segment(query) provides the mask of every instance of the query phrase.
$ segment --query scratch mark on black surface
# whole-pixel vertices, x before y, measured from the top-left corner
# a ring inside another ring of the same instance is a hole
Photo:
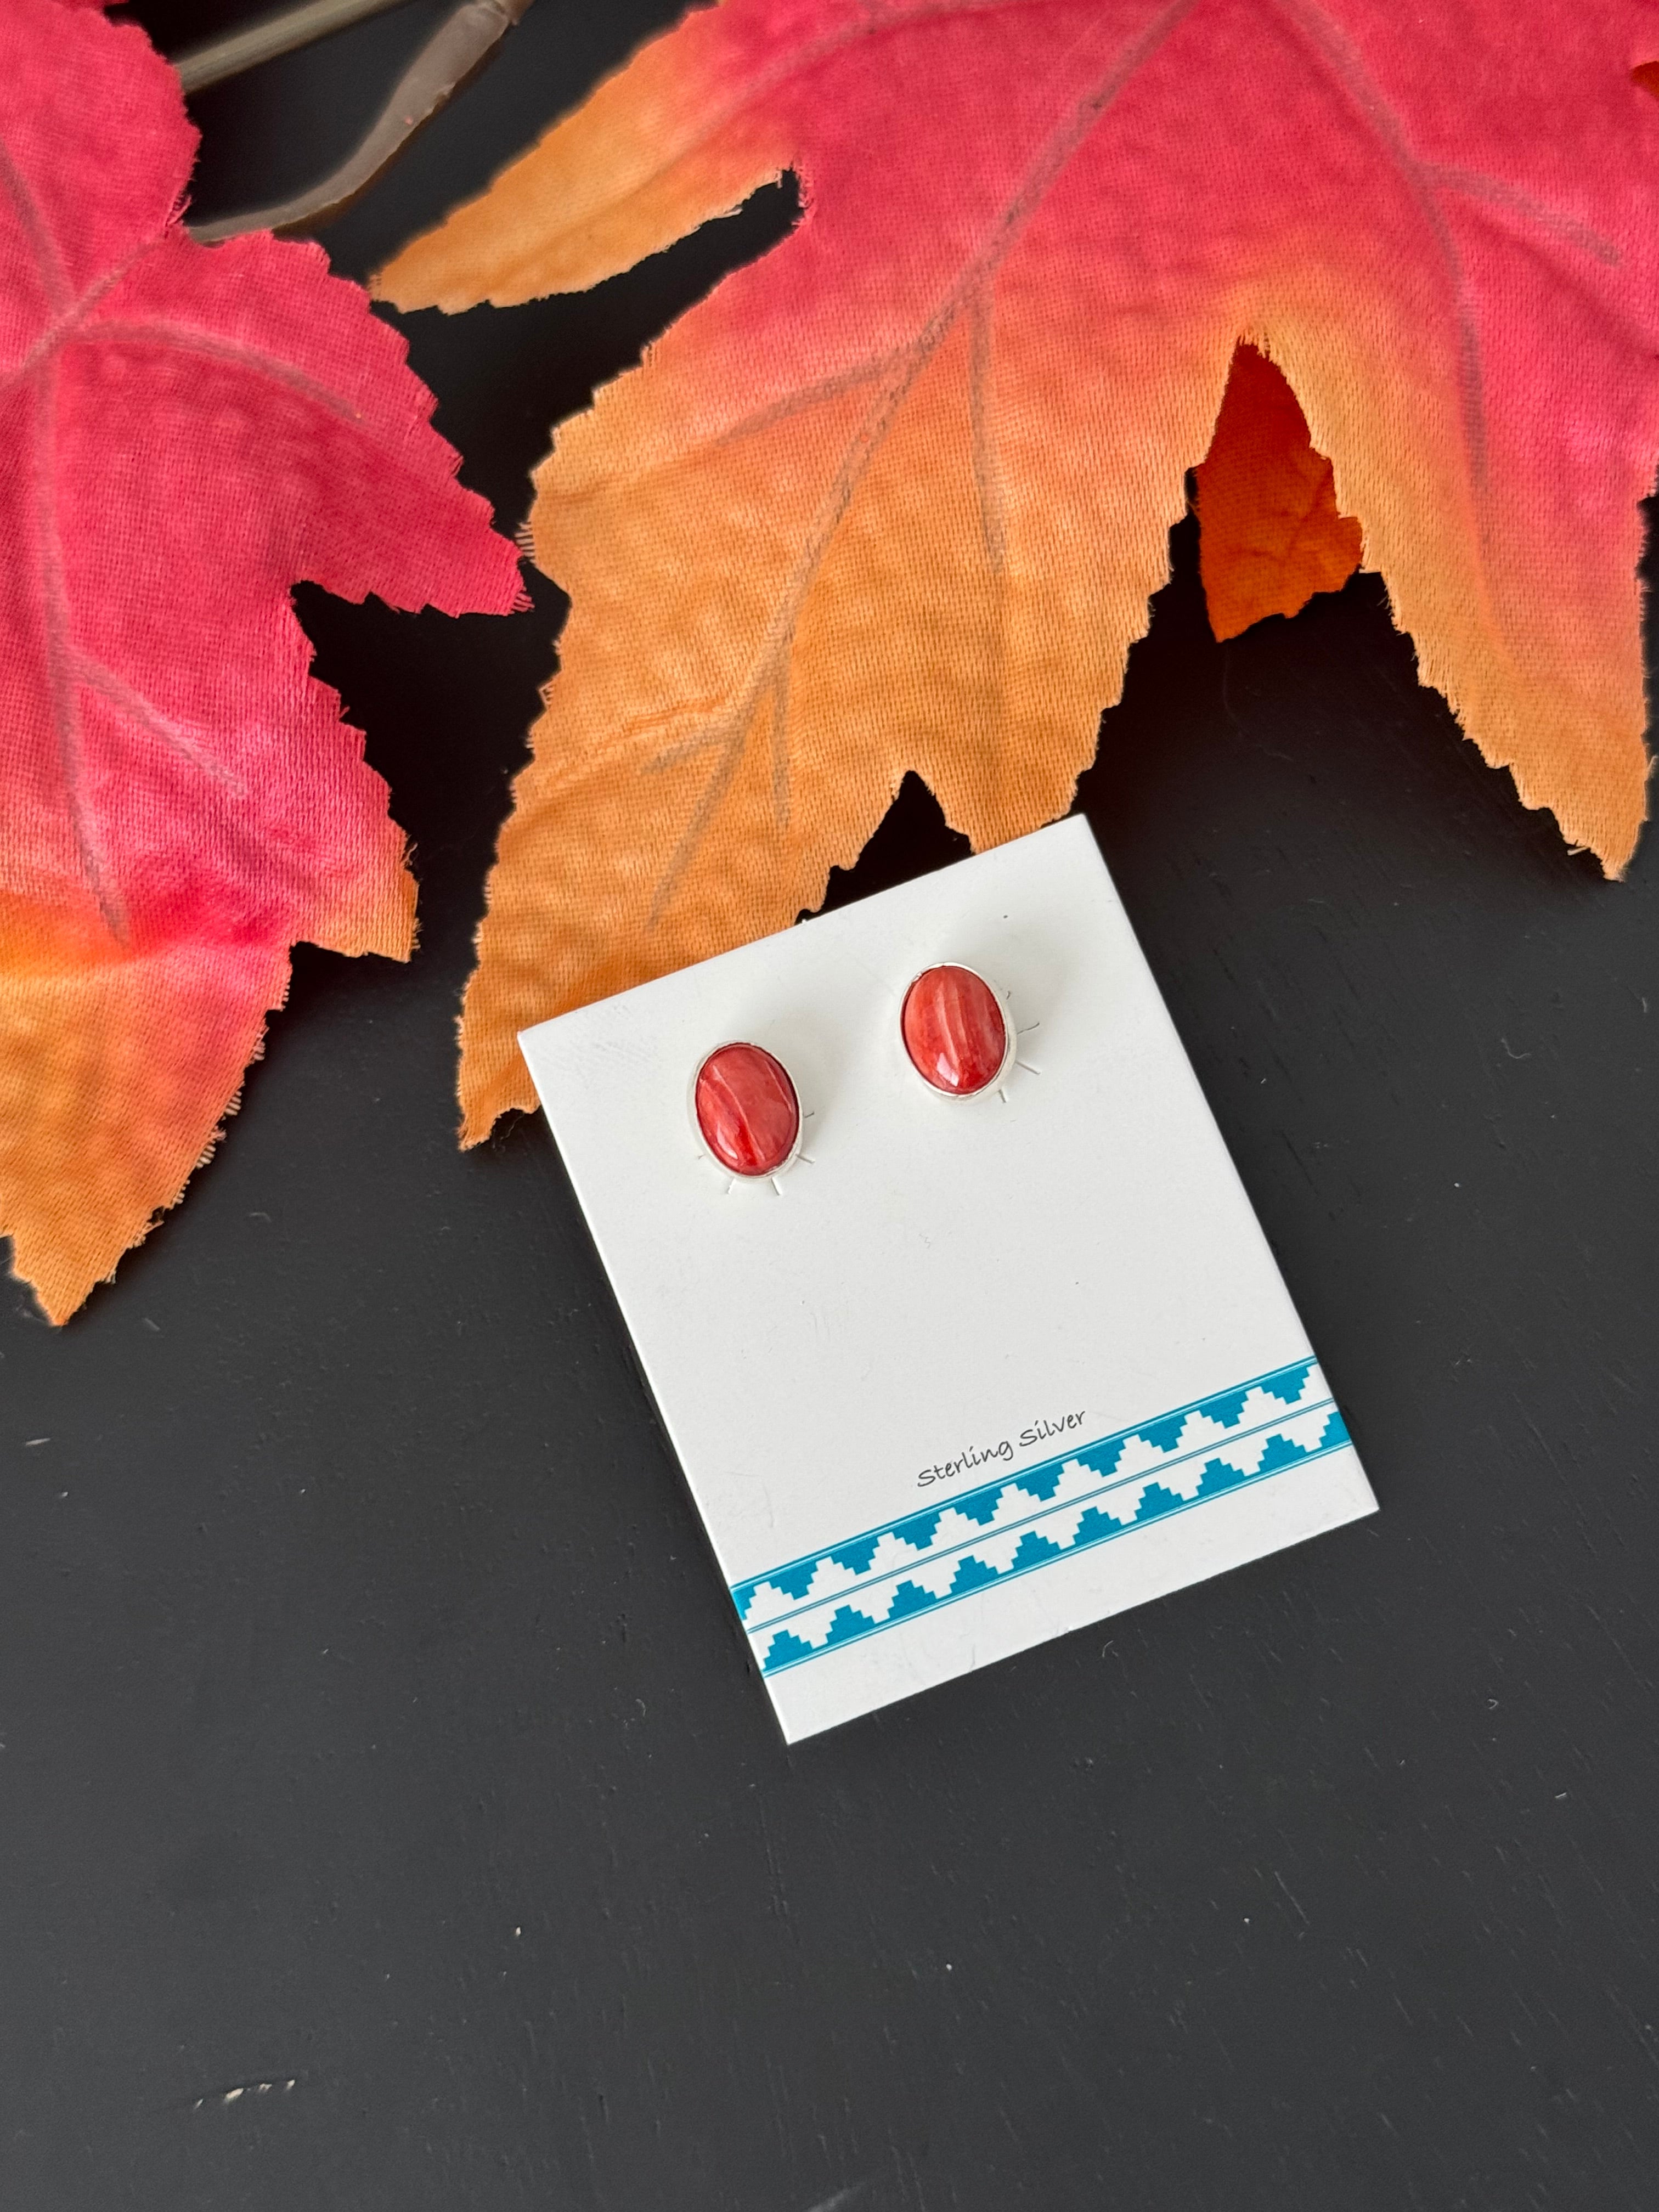
[[[298,2077],[279,2077],[272,2080],[255,2081],[235,2085],[225,2089],[207,2091],[194,2100],[193,2109],[199,2111],[205,2106],[214,2103],[227,2106],[235,2104],[246,2096],[263,2096],[276,2093],[288,2094],[296,2088]]]
[[[861,2180],[841,2189],[807,2209],[807,2212],[844,2212],[844,2208],[849,2207],[864,2191],[866,2184]]]

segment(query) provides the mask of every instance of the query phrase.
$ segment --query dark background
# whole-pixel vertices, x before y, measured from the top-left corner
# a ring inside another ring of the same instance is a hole
[[[1380,1495],[1378,1517],[785,1752],[540,1120],[463,1158],[453,1146],[453,1027],[493,841],[564,605],[550,584],[512,622],[408,617],[301,591],[302,616],[417,848],[424,944],[410,968],[298,951],[294,992],[217,1158],[176,1212],[62,1333],[0,1289],[0,2203],[9,2212],[1401,2212],[1659,2205],[1654,1461],[1659,859],[1650,841],[1625,887],[1607,887],[1459,737],[1369,579],[1218,648],[1206,626],[1190,523],[1082,797]],[[586,298],[401,322],[471,481],[515,525],[549,430],[727,267],[787,226],[786,190]],[[325,241],[341,270],[361,276],[531,139],[669,9],[539,0],[497,62]],[[198,99],[204,216],[303,184],[345,151],[439,6],[416,4]],[[956,844],[913,785],[843,896],[951,858]],[[143,0],[132,11],[172,50],[248,10]]]

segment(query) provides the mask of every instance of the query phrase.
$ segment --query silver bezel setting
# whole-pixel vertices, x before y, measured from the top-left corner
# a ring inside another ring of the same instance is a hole
[[[792,1071],[778,1054],[753,1039],[732,1037],[714,1046],[699,1059],[691,1074],[686,1090],[686,1108],[696,1142],[702,1157],[733,1184],[744,1186],[761,1185],[784,1175],[801,1154],[807,1115],[802,1103],[799,1088]],[[774,1168],[750,1172],[736,1170],[717,1154],[705,1135],[696,1112],[696,1089],[702,1073],[711,1060],[736,1044],[763,1053],[782,1072],[796,1105],[796,1127],[793,1142],[785,1158]]]
[[[910,978],[900,997],[898,1027],[898,1047],[906,1066],[930,1095],[956,1105],[968,1104],[999,1093],[1016,1058],[1018,1037],[1007,994],[1000,991],[982,972],[964,961],[949,959],[933,961]],[[904,1037],[903,1016],[912,991],[923,977],[942,968],[956,968],[978,980],[989,993],[1002,1018],[1005,1039],[1004,1054],[994,1075],[976,1090],[963,1092],[946,1091],[929,1081],[912,1058]]]

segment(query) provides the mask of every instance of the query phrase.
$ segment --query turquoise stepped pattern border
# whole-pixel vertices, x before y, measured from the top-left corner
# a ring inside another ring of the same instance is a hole
[[[1217,1393],[732,1585],[731,1594],[764,1674],[775,1674],[1097,1545],[1336,1452],[1352,1440],[1310,1356]]]

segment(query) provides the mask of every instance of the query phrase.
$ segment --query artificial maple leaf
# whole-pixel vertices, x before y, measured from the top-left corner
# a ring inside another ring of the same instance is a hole
[[[1201,575],[1212,632],[1218,641],[1232,637],[1269,615],[1293,616],[1317,592],[1339,589],[1358,566],[1363,547],[1358,523],[1338,512],[1330,461],[1314,451],[1296,396],[1278,368],[1252,345],[1236,352],[1209,451],[1194,471]]]
[[[856,854],[912,767],[977,846],[1017,835],[1064,811],[1166,566],[1187,470],[1205,456],[1237,342],[1250,341],[1282,370],[1420,660],[1485,754],[1615,872],[1626,862],[1644,810],[1638,508],[1659,452],[1659,113],[1630,73],[1658,41],[1638,0],[726,0],[654,41],[477,200],[402,253],[378,281],[400,307],[510,303],[609,276],[793,170],[805,213],[783,245],[724,282],[562,433],[536,479],[535,557],[572,595],[562,663],[502,838],[466,1008],[461,1088],[470,1138],[532,1094],[513,1042],[520,1025],[791,921]]]
[[[330,277],[321,250],[253,235],[209,250],[191,242],[178,219],[195,144],[175,77],[138,31],[59,0],[8,0],[0,13],[0,1226],[50,1316],[62,1320],[171,1202],[213,1140],[286,983],[292,941],[406,957],[414,895],[385,793],[331,691],[309,676],[310,648],[289,603],[299,577],[356,599],[372,589],[398,605],[507,611],[518,598],[514,550],[490,531],[487,506],[454,482],[455,454],[428,425],[431,399],[358,289]]]

